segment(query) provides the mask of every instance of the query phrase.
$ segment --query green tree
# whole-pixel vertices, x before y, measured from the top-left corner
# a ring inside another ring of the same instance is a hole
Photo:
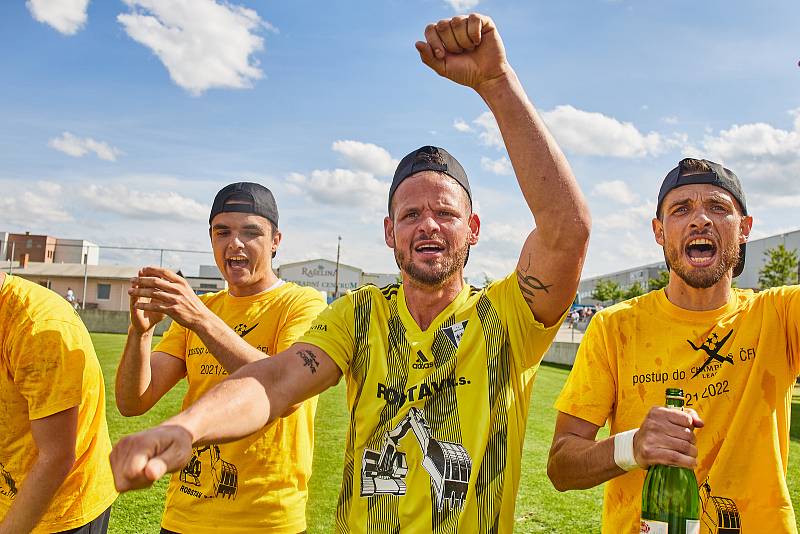
[[[669,279],[669,270],[663,270],[659,272],[658,276],[654,278],[650,278],[648,281],[648,286],[650,291],[661,289],[667,286]]]
[[[628,299],[634,298],[643,294],[646,292],[644,288],[640,282],[638,280],[623,292],[623,298],[627,300]]]
[[[797,250],[787,250],[782,243],[779,247],[767,249],[764,253],[767,260],[759,272],[759,285],[760,289],[765,289],[778,286],[796,284],[798,283],[798,255]]]
[[[618,283],[612,280],[599,280],[596,285],[592,293],[591,297],[596,300],[604,303],[607,302],[616,302],[622,298],[622,292]]]

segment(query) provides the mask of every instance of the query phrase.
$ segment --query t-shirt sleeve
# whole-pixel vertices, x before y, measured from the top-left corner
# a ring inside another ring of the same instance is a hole
[[[616,396],[616,383],[609,362],[604,320],[603,316],[595,316],[589,325],[580,344],[573,367],[563,388],[555,404],[555,408],[559,411],[590,422],[598,426],[603,426],[613,410]]]
[[[336,300],[319,314],[309,329],[298,341],[311,344],[323,350],[337,365],[342,371],[343,375],[347,375],[354,352],[354,310],[351,295],[346,295]]]
[[[303,290],[302,294],[291,306],[286,321],[279,332],[276,353],[282,352],[287,349],[302,335],[306,332],[314,320],[326,306],[326,305],[320,293],[313,289]]]
[[[43,418],[79,405],[82,399],[83,377],[87,359],[96,358],[90,337],[82,323],[58,320],[45,320],[36,322],[32,329],[18,336],[14,341],[10,359],[12,378],[20,393],[26,400],[28,405],[29,419],[34,420]]]
[[[184,361],[186,360],[186,354],[188,338],[188,330],[176,321],[172,321],[171,325],[165,333],[160,341],[153,350],[153,352],[162,352]]]
[[[504,318],[512,345],[513,353],[519,357],[522,368],[526,369],[539,364],[550,346],[566,316],[567,309],[553,326],[547,327],[537,320],[524,298],[519,283],[516,272],[512,272],[509,276],[492,284],[487,291],[489,298],[500,303],[499,309],[503,310]]]
[[[800,284],[783,288],[782,292],[784,295],[783,304],[781,311],[786,325],[787,347],[789,362],[795,375],[800,374]]]

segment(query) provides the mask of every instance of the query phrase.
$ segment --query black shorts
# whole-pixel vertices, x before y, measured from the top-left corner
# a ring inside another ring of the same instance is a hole
[[[106,534],[108,528],[109,518],[111,510],[110,506],[99,516],[92,521],[80,527],[58,533],[56,534]]]

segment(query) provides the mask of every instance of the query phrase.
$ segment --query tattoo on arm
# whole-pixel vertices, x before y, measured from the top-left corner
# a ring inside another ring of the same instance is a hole
[[[310,371],[312,374],[316,373],[319,363],[315,355],[312,351],[308,350],[302,350],[297,352],[297,354],[303,361],[305,367],[309,367]]]
[[[545,293],[549,293],[548,287],[549,289],[554,284],[545,284],[537,278],[531,275],[523,274],[519,269],[517,272],[517,276],[521,291],[526,301],[532,305],[535,294],[535,291],[544,291]]]

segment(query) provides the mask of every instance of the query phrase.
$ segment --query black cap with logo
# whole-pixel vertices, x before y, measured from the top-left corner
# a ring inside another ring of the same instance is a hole
[[[664,179],[659,192],[656,210],[656,218],[660,216],[663,201],[669,192],[681,186],[697,184],[708,184],[717,186],[729,192],[739,204],[743,215],[747,215],[747,209],[744,194],[738,177],[730,170],[716,163],[706,160],[698,160],[708,166],[709,171],[698,171],[688,165],[692,160],[688,158],[680,161],[677,167],[671,170]],[[746,244],[741,244],[739,262],[733,269],[733,276],[738,277],[744,269],[745,260]]]
[[[456,180],[466,192],[471,206],[472,202],[470,185],[466,174],[460,163],[444,149],[432,146],[423,146],[406,155],[400,162],[394,174],[393,180],[389,191],[388,200],[389,211],[391,212],[391,201],[396,190],[403,180],[416,173],[424,171],[435,171],[444,173]]]
[[[225,212],[238,212],[259,215],[269,220],[277,227],[278,223],[278,209],[273,195],[269,189],[257,183],[245,182],[238,182],[226,186],[218,192],[213,202],[209,219],[209,225],[216,215]]]

